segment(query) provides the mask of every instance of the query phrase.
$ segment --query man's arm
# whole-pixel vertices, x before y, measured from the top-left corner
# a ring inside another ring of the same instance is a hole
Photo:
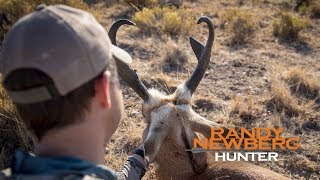
[[[145,155],[143,146],[142,145],[142,149],[140,145],[140,147],[134,151],[133,155],[129,156],[128,160],[127,161],[123,166],[119,172],[117,172],[118,179],[124,180],[122,179],[130,180],[134,180],[141,179],[144,175],[146,171],[148,163],[144,155]]]

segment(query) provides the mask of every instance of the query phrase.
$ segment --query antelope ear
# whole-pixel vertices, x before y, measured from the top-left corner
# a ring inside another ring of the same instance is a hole
[[[205,136],[205,137],[210,138],[211,136],[211,129],[215,127],[219,127],[223,128],[224,132],[223,133],[224,137],[229,131],[229,129],[228,128],[221,125],[212,121],[210,121],[203,117],[198,114],[192,110],[190,106],[186,105],[179,105],[177,107],[179,115],[181,115],[188,125],[193,131],[198,132]]]
[[[198,61],[200,60],[202,52],[203,52],[204,46],[192,37],[188,38],[190,39],[190,43],[194,53],[195,53],[196,56]]]
[[[192,111],[193,113],[189,120],[190,122],[191,129],[204,135],[205,137],[210,138],[211,136],[211,129],[214,128],[223,128],[223,136],[226,136],[229,131],[229,128],[223,126],[219,124],[212,121],[210,121],[203,117],[197,114],[193,111]]]
[[[198,175],[199,172],[199,174],[201,173],[207,168],[208,164],[208,154],[205,152],[192,152],[191,155],[192,155],[192,159],[191,159],[194,170]],[[193,142],[195,138],[199,138],[198,137],[195,132],[191,129],[190,128],[186,128],[187,137],[190,150],[193,146]]]

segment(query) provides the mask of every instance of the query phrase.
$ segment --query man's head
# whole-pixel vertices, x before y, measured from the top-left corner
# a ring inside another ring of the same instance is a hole
[[[64,127],[75,123],[79,123],[88,113],[93,113],[93,107],[95,113],[106,119],[111,127],[109,129],[115,130],[121,117],[122,111],[122,96],[116,76],[116,68],[113,58],[116,58],[126,63],[131,63],[131,56],[124,51],[112,45],[103,27],[96,21],[92,15],[83,11],[62,5],[50,6],[42,6],[37,7],[36,11],[27,15],[18,21],[8,33],[3,44],[2,54],[0,63],[3,76],[3,85],[15,103],[23,121],[36,136],[40,140],[49,130]]]

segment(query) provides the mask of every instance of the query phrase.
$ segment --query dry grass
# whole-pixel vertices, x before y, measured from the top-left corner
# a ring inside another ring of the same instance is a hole
[[[319,82],[320,77],[317,77],[317,75],[303,68],[299,67],[293,67],[288,70],[284,78],[287,83],[289,84],[290,88],[293,93],[306,98],[309,99],[313,99],[320,98],[320,80]]]
[[[151,8],[155,6],[159,3],[158,0],[124,0],[124,2],[137,8],[141,10],[146,7],[149,8]]]
[[[190,16],[191,12],[190,10],[182,9],[183,8],[178,9],[174,7],[162,7],[164,8],[157,7],[152,8],[143,8],[143,10],[135,13],[135,14],[132,18],[133,20],[142,31],[144,33],[151,34],[156,32],[160,34],[179,35],[188,35],[192,26],[196,23],[195,18]]]
[[[301,111],[297,99],[293,96],[292,95],[289,86],[279,79],[272,79],[271,81],[270,94],[271,97],[268,103],[269,108],[274,111],[279,112],[283,112],[283,111],[289,116],[298,116]]]
[[[295,41],[299,39],[299,33],[303,30],[307,28],[309,26],[310,22],[305,18],[300,17],[292,13],[281,13],[278,18],[275,19],[273,23],[273,34],[277,37],[282,39],[283,40],[291,41]]]
[[[290,117],[296,117],[300,115],[308,113],[317,106],[317,102],[320,96],[320,92],[319,75],[311,72],[299,66],[295,66],[290,68],[286,68],[275,65],[277,66],[273,71],[271,78],[270,93],[270,98],[268,102],[268,109],[275,110],[278,114],[283,112]]]
[[[0,108],[1,106],[0,113],[0,145],[1,149],[0,154],[0,169],[7,168],[10,163],[13,155],[16,149],[32,150],[33,144],[30,137],[28,134],[24,125],[19,118],[19,117],[12,102],[9,97],[4,90],[2,86],[0,86]],[[0,81],[2,81],[1,79],[0,77]]]
[[[314,0],[313,0],[310,5],[309,7],[310,17],[313,18],[320,18],[320,1]]]
[[[158,63],[158,66],[161,66],[164,72],[170,72],[177,73],[178,70],[180,72],[185,70],[185,66],[188,60],[188,57],[185,51],[181,50],[177,44],[172,40],[170,40],[164,45],[166,54],[165,55],[160,63]]]
[[[301,13],[305,15],[309,15],[312,18],[320,18],[320,1],[316,0],[307,0],[309,1],[302,2],[300,6],[299,6],[297,10]]]
[[[71,6],[76,8],[81,9],[88,11],[94,15],[98,20],[98,21],[102,19],[101,14],[100,12],[95,9],[91,8],[82,0],[1,0],[0,3],[0,12],[4,13],[12,23],[12,24],[4,26],[4,28],[3,28],[0,36],[0,40],[2,40],[4,36],[4,35],[18,19],[27,14],[33,11],[37,5],[41,4],[52,5],[59,4],[63,4]]]
[[[226,26],[229,33],[231,33],[231,42],[237,44],[243,44],[249,42],[254,35],[254,33],[256,29],[256,23],[253,14],[251,13],[247,10],[241,10],[237,8],[232,8],[225,11],[222,15],[222,20],[226,22]]]
[[[249,96],[244,98],[236,97],[235,98],[231,100],[230,110],[230,113],[229,113],[231,117],[237,115],[238,115],[243,122],[250,124],[255,119],[257,110],[258,108],[254,101],[252,97]]]

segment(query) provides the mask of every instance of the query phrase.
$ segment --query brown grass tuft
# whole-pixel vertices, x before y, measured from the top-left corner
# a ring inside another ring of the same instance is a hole
[[[183,8],[178,9],[174,7],[162,7],[164,8],[157,7],[152,8],[145,8],[141,11],[137,12],[133,17],[133,20],[142,31],[143,32],[149,34],[153,33],[158,32],[158,34],[181,35],[188,35],[192,27],[195,23],[195,19],[189,14],[191,14],[190,10],[182,9]]]
[[[12,157],[16,149],[32,150],[33,146],[32,140],[28,134],[24,125],[19,118],[19,117],[12,102],[9,97],[4,90],[2,86],[0,86],[0,138],[0,144],[1,148],[0,155],[0,169],[6,168],[10,165]]]
[[[296,8],[296,10],[305,15],[307,14],[308,15],[312,18],[320,18],[320,1],[318,0],[309,0],[305,1],[301,1],[301,2]]]
[[[146,7],[149,8],[151,8],[155,6],[159,3],[158,0],[124,0],[124,2],[137,8],[141,10]]]
[[[271,80],[270,94],[271,98],[269,100],[267,104],[268,108],[272,111],[280,112],[285,112],[285,114],[291,117],[294,116],[298,116],[301,111],[297,99],[291,94],[290,87],[286,84],[278,77],[273,77]]]
[[[250,124],[255,118],[255,116],[257,109],[256,105],[253,101],[252,97],[248,96],[250,97],[242,98],[236,97],[233,99],[232,99],[230,107],[230,116],[238,115],[241,119],[243,121]]]
[[[188,57],[186,53],[180,49],[178,45],[173,41],[168,41],[165,46],[166,50],[166,54],[162,60],[162,62],[161,66],[163,66],[164,73],[165,72],[169,72],[184,71],[185,69],[185,64],[187,63]]]
[[[222,18],[226,23],[227,29],[230,34],[231,32],[231,39],[232,43],[239,44],[243,44],[249,42],[253,36],[256,28],[256,24],[252,14],[250,12],[236,8],[231,8],[222,14]]]
[[[315,0],[313,1],[312,1],[309,7],[310,15],[311,18],[320,18],[320,1]]]
[[[310,23],[309,22],[306,18],[302,18],[292,13],[281,13],[278,18],[275,19],[273,23],[273,34],[277,37],[282,39],[283,40],[291,41],[295,41],[299,39],[299,34],[300,32],[308,27]]]
[[[4,13],[12,23],[3,27],[0,38],[1,41],[4,37],[4,35],[11,27],[16,21],[25,15],[33,11],[37,5],[41,4],[52,5],[59,4],[63,4],[88,11],[91,13],[99,20],[102,18],[100,13],[99,12],[95,10],[90,8],[83,0],[1,0],[0,3],[0,12]]]
[[[308,71],[307,70],[300,67],[295,67],[288,70],[285,77],[284,78],[285,80],[289,85],[292,92],[293,93],[306,98],[308,99],[312,99],[319,98],[320,94],[320,86],[319,77]]]

